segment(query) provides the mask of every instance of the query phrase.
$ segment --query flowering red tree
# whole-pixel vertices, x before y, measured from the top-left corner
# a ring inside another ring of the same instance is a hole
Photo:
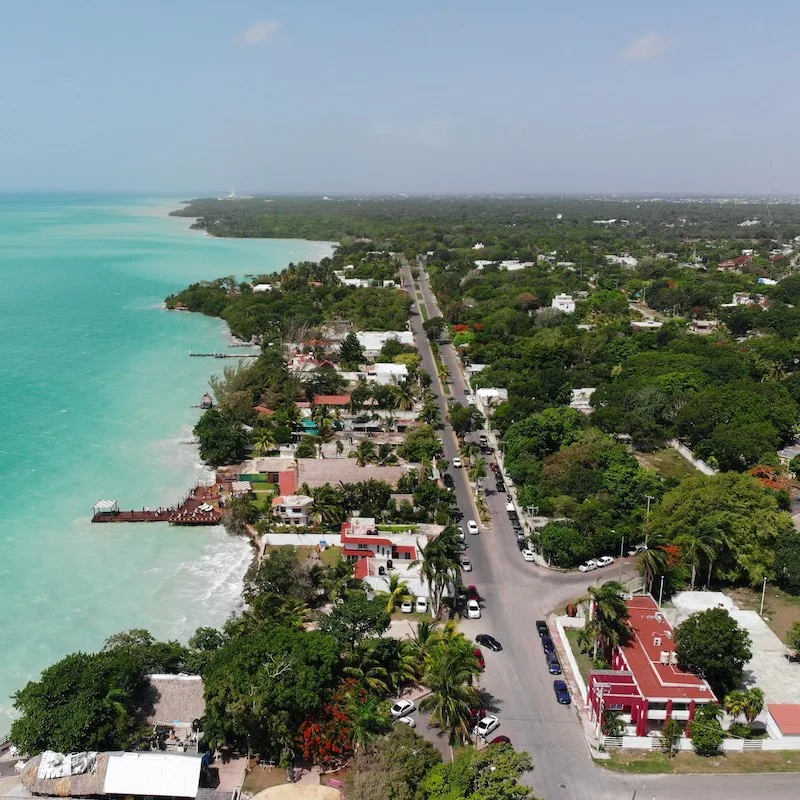
[[[317,718],[305,720],[300,727],[300,743],[305,758],[327,769],[334,769],[346,762],[353,756],[352,720],[348,709],[362,705],[366,702],[366,691],[352,678],[342,683]]]
[[[469,331],[469,325],[463,324],[457,324],[453,326],[453,331],[457,333]]]

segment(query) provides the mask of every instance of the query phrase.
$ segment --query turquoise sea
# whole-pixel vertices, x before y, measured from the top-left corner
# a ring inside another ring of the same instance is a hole
[[[219,360],[187,357],[190,351],[218,351],[227,348],[226,327],[216,319],[161,309],[162,298],[194,280],[279,270],[291,261],[320,258],[332,251],[329,243],[288,240],[225,240],[188,230],[191,220],[166,216],[178,200],[54,195],[0,195],[0,416],[0,718],[0,736],[8,729],[11,710],[9,694],[69,651],[98,648],[110,633],[136,627],[148,628],[159,637],[187,638],[196,626],[221,624],[238,602],[242,576],[250,558],[249,544],[226,535],[222,529],[181,529],[160,524],[90,525],[91,508],[97,499],[118,499],[122,508],[165,505],[177,501],[204,472],[190,433],[200,411],[196,407],[211,375],[222,368]]]

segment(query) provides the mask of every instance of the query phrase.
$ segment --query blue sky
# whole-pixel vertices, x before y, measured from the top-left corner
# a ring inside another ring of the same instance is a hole
[[[571,3],[534,0],[419,0],[162,1],[27,0],[4,4],[0,40],[0,190],[97,190],[173,193],[240,191],[311,192],[633,192],[760,193],[773,192],[800,194],[800,160],[796,143],[800,112],[797,94],[799,6],[794,2],[722,0],[577,0]]]

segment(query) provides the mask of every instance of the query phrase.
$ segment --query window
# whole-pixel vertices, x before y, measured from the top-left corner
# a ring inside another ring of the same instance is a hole
[[[358,549],[361,550],[367,550],[368,548],[369,547],[365,544],[361,543],[358,544]]]

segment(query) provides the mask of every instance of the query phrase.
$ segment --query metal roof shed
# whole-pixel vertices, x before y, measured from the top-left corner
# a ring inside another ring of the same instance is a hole
[[[180,754],[148,752],[128,752],[108,754],[108,763],[104,785],[104,793],[110,795],[155,796],[162,797],[195,798],[198,793],[202,756],[193,754]]]

